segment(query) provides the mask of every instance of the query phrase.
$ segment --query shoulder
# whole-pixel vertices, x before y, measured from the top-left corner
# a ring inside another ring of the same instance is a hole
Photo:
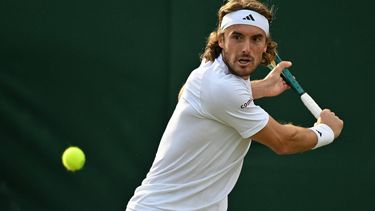
[[[231,74],[222,74],[222,75],[210,78],[205,80],[204,87],[201,94],[206,106],[217,109],[224,110],[236,108],[244,108],[251,104],[253,100],[251,92],[251,86],[249,81],[246,81],[238,77]]]

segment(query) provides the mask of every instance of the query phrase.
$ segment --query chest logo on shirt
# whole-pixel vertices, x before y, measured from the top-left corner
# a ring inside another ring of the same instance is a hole
[[[252,101],[252,99],[250,99],[239,107],[242,109],[243,109],[249,106]]]

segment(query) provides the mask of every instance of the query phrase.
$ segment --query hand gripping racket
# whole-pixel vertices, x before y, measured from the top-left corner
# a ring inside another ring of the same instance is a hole
[[[299,94],[301,99],[304,104],[308,109],[314,116],[317,120],[318,119],[322,110],[320,107],[307,92],[304,91],[304,90],[295,78],[287,68],[282,71],[281,76],[289,86]],[[270,63],[267,67],[272,70],[276,67],[276,65],[282,61],[280,57],[276,54],[275,60]]]

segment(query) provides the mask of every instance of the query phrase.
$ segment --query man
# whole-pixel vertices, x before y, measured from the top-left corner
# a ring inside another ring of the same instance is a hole
[[[281,62],[265,79],[250,82],[250,76],[260,64],[268,64],[275,56],[276,43],[272,41],[269,32],[269,24],[272,19],[272,13],[260,2],[252,0],[231,0],[219,9],[219,22],[217,31],[211,34],[204,53],[201,65],[191,73],[180,95],[179,101],[163,135],[153,164],[149,172],[128,203],[127,210],[131,211],[176,210],[189,210],[220,211],[227,210],[227,197],[234,186],[239,176],[244,158],[250,146],[252,139],[267,146],[279,154],[288,154],[306,151],[329,144],[341,133],[343,122],[332,112],[326,109],[322,111],[319,119],[312,128],[302,128],[290,124],[284,125],[280,124],[261,108],[254,104],[254,100],[263,97],[276,96],[289,88],[279,75],[283,69],[291,66],[290,62]]]

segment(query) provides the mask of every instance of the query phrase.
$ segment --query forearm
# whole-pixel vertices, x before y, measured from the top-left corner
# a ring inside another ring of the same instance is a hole
[[[315,124],[314,127],[309,128],[305,128],[299,127],[292,125],[286,125],[286,128],[290,127],[290,130],[295,132],[293,135],[285,140],[285,142],[288,146],[285,147],[288,149],[288,154],[306,151],[311,149],[315,149],[329,144],[333,142],[335,138],[334,131],[327,124],[321,123],[319,124]]]
[[[311,150],[317,143],[318,139],[315,133],[311,130],[307,128],[300,127],[293,125],[284,125],[285,129],[290,132],[288,133],[290,134],[287,133],[280,142],[282,146],[282,153],[280,154],[292,154],[299,153]]]
[[[291,124],[283,125],[274,120],[271,116],[269,121],[265,127],[251,138],[260,143],[265,145],[271,149],[278,154],[291,154],[304,152],[312,149],[316,145],[318,140],[316,134],[310,129],[297,126]]]

